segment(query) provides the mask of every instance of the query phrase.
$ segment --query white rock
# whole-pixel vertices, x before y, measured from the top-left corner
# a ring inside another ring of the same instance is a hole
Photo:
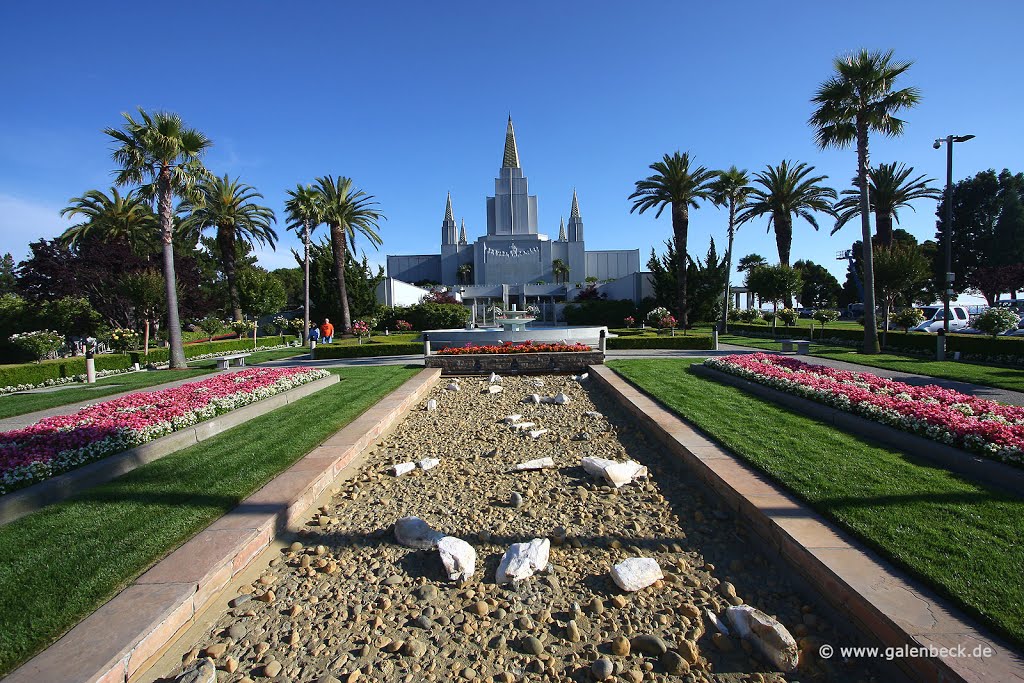
[[[629,558],[612,567],[611,574],[612,579],[621,589],[631,592],[638,591],[651,585],[664,577],[664,576],[655,558]]]
[[[794,638],[783,625],[770,616],[747,604],[727,608],[726,617],[739,637],[750,642],[767,659],[779,670],[786,673],[796,672],[799,657],[798,648]]]
[[[451,383],[450,383],[446,386],[446,390],[453,391],[459,391],[460,387],[458,383],[457,382],[453,382]]]
[[[454,580],[467,580],[472,577],[475,571],[476,551],[469,543],[456,537],[447,536],[440,539],[437,544],[437,548],[449,579]]]
[[[584,381],[588,379],[589,377],[589,373],[584,373],[575,378],[578,381]]]
[[[536,423],[527,421],[527,422],[516,423],[511,425],[513,429],[521,431],[528,429],[536,425],[534,424]]]
[[[436,411],[438,405],[436,399],[429,399],[426,405],[426,410],[429,412]]]
[[[502,383],[503,380],[502,377],[493,372],[492,372],[489,378],[489,383],[493,384],[496,383]]]
[[[392,472],[396,477],[401,476],[410,472],[416,468],[416,464],[412,462],[406,462],[397,464],[392,467]]]
[[[534,379],[530,382],[536,387],[540,387],[544,386],[544,384],[543,380],[538,379]]]
[[[552,402],[558,405],[564,405],[570,403],[571,401],[570,397],[561,392],[560,392],[554,396]]]
[[[497,570],[496,577],[497,583],[502,584],[523,580],[546,568],[548,562],[550,547],[550,541],[546,539],[535,538],[527,543],[515,543],[504,553]]]
[[[529,433],[531,438],[536,439],[550,430],[546,429],[539,429],[537,430],[531,430]]]
[[[440,464],[440,459],[436,458],[425,458],[415,463],[419,468],[425,471],[434,468]]]
[[[600,412],[594,411],[588,411],[584,413],[585,416],[599,419],[603,417],[603,416]]]
[[[513,424],[519,421],[523,416],[519,414],[515,414],[507,416],[502,420],[506,424]]]
[[[515,469],[519,471],[525,471],[547,469],[555,468],[555,463],[551,457],[543,457],[545,458],[535,459],[515,465]]]
[[[722,634],[728,636],[730,632],[723,622],[717,617],[717,615],[710,610],[705,608],[705,613],[710,623]]]
[[[595,477],[601,478],[618,488],[640,478],[646,478],[648,474],[647,468],[634,461],[619,462],[603,458],[591,457],[584,457],[582,461],[582,465],[587,473]]]
[[[494,384],[491,384],[485,389],[483,393],[494,394],[501,393],[503,390],[502,386]]]
[[[523,399],[523,403],[527,403],[540,404],[542,400],[538,394],[532,394]]]
[[[432,529],[424,520],[414,516],[400,518],[395,524],[395,536],[398,543],[409,548],[420,549],[429,549],[435,547],[445,535]]]

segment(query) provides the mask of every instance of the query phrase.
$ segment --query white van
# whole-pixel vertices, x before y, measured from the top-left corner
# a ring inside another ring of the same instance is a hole
[[[924,322],[913,328],[912,331],[935,333],[944,328],[944,307],[941,305],[925,306],[919,309],[924,316]],[[949,323],[950,332],[964,329],[970,326],[970,315],[967,307],[962,305],[950,305],[951,317]]]

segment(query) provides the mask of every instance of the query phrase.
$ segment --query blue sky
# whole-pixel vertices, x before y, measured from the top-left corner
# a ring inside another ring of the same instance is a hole
[[[862,47],[895,50],[897,57],[916,61],[903,84],[919,86],[924,98],[900,139],[873,138],[872,161],[901,161],[942,182],[946,155],[931,148],[932,139],[951,133],[979,136],[956,148],[955,178],[989,168],[1021,170],[1022,153],[1019,30],[1024,12],[1021,2],[882,2],[842,3],[524,2],[513,3],[314,2],[4,3],[0,9],[0,91],[6,94],[0,112],[0,249],[22,259],[31,240],[63,230],[59,211],[70,197],[111,184],[110,143],[100,131],[136,107],[176,111],[216,143],[204,161],[213,172],[236,176],[259,189],[281,217],[286,189],[324,174],[347,175],[377,198],[388,219],[382,229],[384,247],[369,258],[382,263],[385,253],[437,253],[446,192],[451,191],[457,218],[465,217],[470,239],[485,232],[485,202],[500,164],[506,115],[514,117],[522,165],[539,200],[540,229],[553,237],[577,187],[589,248],[639,248],[643,259],[670,234],[669,217],[629,214],[628,196],[651,162],[678,148],[713,169],[735,165],[755,171],[786,158],[812,163],[839,190],[847,186],[856,166],[853,150],[817,150],[806,122],[816,86],[829,75],[833,56]],[[833,258],[857,236],[852,224],[833,237],[802,224],[795,229],[793,257],[817,260],[842,278],[844,266]],[[690,251],[703,255],[712,235],[724,250],[725,213],[706,206],[691,214]],[[742,227],[735,251],[777,258],[773,236],[759,223]],[[934,202],[923,202],[901,216],[903,226],[923,240],[934,234]],[[288,248],[298,241],[279,224],[282,245],[259,254],[267,268],[293,264]]]

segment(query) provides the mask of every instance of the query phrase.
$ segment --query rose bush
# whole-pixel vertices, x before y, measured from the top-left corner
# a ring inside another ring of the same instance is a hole
[[[75,413],[46,418],[30,426],[0,433],[0,495],[35,483],[257,401],[330,375],[326,370],[298,368],[250,368],[158,391],[134,393],[120,398],[87,406]]]
[[[501,354],[512,354],[554,352],[583,352],[592,350],[590,346],[580,343],[569,344],[553,343],[544,343],[538,344],[531,341],[521,343],[505,342],[499,345],[490,345],[484,346],[468,344],[460,347],[447,347],[437,351],[438,355]]]
[[[865,373],[859,373],[810,364],[774,354],[756,353],[748,355],[735,355],[705,360],[706,366],[725,372],[947,444],[973,451],[992,458],[1019,465],[1024,464],[1024,407],[997,403],[933,385],[915,386]]]

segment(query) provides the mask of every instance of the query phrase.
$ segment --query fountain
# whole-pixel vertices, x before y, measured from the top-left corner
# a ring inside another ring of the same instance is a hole
[[[532,322],[536,319],[529,311],[518,311],[516,305],[512,303],[511,310],[505,312],[503,316],[496,320],[502,327],[505,332],[521,332],[526,329],[526,325]]]

